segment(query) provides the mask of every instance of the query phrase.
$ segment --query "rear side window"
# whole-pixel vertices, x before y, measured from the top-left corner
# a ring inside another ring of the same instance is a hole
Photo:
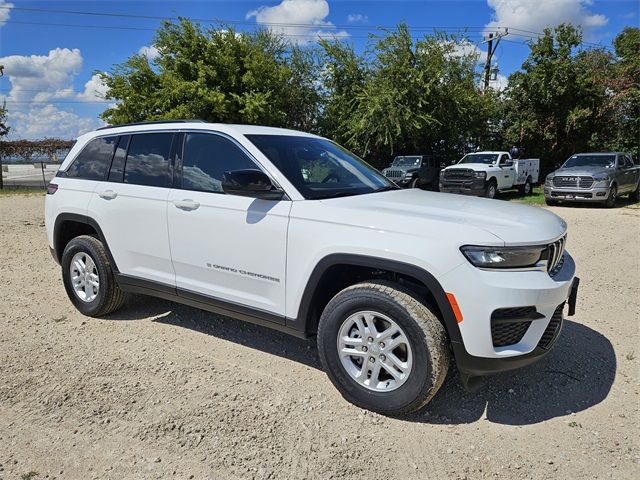
[[[110,165],[117,138],[118,137],[107,137],[95,138],[88,143],[67,169],[65,173],[65,177],[93,180],[104,180]]]
[[[108,181],[113,182],[122,182],[123,178],[125,159],[130,138],[128,135],[119,137],[119,139],[112,162],[108,178]]]
[[[228,171],[246,169],[258,170],[257,165],[236,145],[222,136],[211,134],[203,134],[194,133],[186,135],[184,144],[182,178],[182,188],[191,190],[223,193],[221,183],[224,173]]]
[[[132,135],[125,163],[124,174],[124,182],[133,184],[162,187],[169,187],[171,184],[171,174],[169,160],[169,156],[173,137],[173,133],[151,133],[147,134]]]

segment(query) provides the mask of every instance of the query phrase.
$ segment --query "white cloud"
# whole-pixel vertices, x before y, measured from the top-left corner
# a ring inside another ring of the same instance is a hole
[[[0,27],[3,26],[10,17],[10,14],[11,10],[14,6],[14,4],[10,3],[5,0],[0,0]]]
[[[592,4],[592,0],[487,0],[488,6],[494,10],[492,21],[485,26],[490,30],[499,27],[507,27],[535,32],[541,32],[546,27],[553,27],[562,23],[570,23],[581,26],[588,36],[593,30],[608,24],[608,18],[604,15],[591,12],[589,8]]]
[[[73,80],[82,72],[83,60],[80,49],[56,48],[43,55],[32,55],[28,56],[14,55],[0,58],[0,64],[4,65],[4,74],[12,85],[8,95],[2,95],[0,100],[6,100],[8,109],[8,123],[12,127],[11,134],[12,138],[30,138],[58,136],[65,138],[74,138],[79,134],[94,128],[102,123],[95,118],[83,117],[70,110],[75,103],[103,101],[106,90],[98,75],[94,74],[85,84],[83,91],[75,91]]]
[[[489,84],[490,88],[491,88],[498,91],[502,91],[507,88],[508,84],[508,79],[505,75],[497,74],[497,76],[495,80],[490,80]]]
[[[8,123],[11,127],[10,137],[14,138],[39,139],[46,137],[53,137],[67,139],[73,139],[102,125],[101,121],[96,118],[82,117],[73,112],[60,109],[52,104],[40,106],[35,106],[25,109],[8,111]]]
[[[153,45],[149,46],[144,46],[142,47],[138,50],[138,54],[145,56],[149,61],[153,61],[154,60],[159,56],[159,52],[157,48]]]
[[[350,23],[366,22],[368,21],[368,17],[367,15],[359,14],[349,14],[347,17],[347,21]]]
[[[325,19],[329,14],[329,6],[327,0],[282,0],[280,4],[273,6],[263,6],[248,12],[246,18],[255,18],[257,23],[269,28],[274,33],[285,35],[287,40],[293,43],[304,44],[319,38],[343,38],[348,37],[348,33],[343,30],[337,31],[332,23]]]
[[[456,42],[447,42],[453,44],[453,49],[450,55],[455,56],[461,57],[466,56],[472,56],[476,58],[478,63],[483,63],[486,61],[487,53],[486,51],[481,49],[476,45],[467,40],[463,40]],[[493,59],[498,58],[494,55]]]

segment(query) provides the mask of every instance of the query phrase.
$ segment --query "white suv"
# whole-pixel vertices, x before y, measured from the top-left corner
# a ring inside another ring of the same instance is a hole
[[[526,365],[540,358],[552,347],[560,331],[565,303],[573,314],[577,291],[574,262],[565,247],[566,223],[546,210],[496,201],[417,190],[402,190],[365,162],[328,139],[296,131],[255,126],[213,124],[194,121],[174,121],[107,127],[80,137],[50,185],[46,201],[46,228],[52,255],[61,265],[64,284],[72,303],[86,316],[105,316],[123,305],[126,291],[152,295],[267,326],[302,337],[317,335],[319,355],[330,379],[346,399],[362,407],[388,414],[408,413],[425,405],[442,385],[452,354],[466,388],[474,388],[481,376]]]

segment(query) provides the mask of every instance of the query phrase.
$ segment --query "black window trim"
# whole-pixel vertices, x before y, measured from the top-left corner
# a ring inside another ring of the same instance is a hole
[[[127,157],[131,143],[131,134],[117,134],[118,139],[112,155],[111,160],[108,171],[104,181],[111,183],[124,183],[124,169],[126,162]],[[128,137],[128,141],[126,150],[124,156],[124,162],[122,168],[122,178],[118,181],[114,181],[110,180],[111,170],[113,166],[113,162],[115,158],[115,154],[121,142],[124,137]]]
[[[179,171],[176,171],[177,179],[174,180],[174,188],[186,191],[190,191],[220,195],[228,195],[224,192],[218,192],[197,190],[187,189],[182,186],[183,180],[182,172],[184,160],[184,151],[187,134],[192,133],[196,133],[214,135],[224,138],[228,140],[237,147],[255,164],[256,168],[266,174],[276,188],[284,193],[282,201],[291,200],[285,190],[262,164],[239,142],[231,136],[223,132],[212,130],[186,129],[180,129],[177,133],[183,133],[179,162]]]

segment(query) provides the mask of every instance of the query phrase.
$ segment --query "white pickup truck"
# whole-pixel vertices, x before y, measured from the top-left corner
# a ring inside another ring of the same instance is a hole
[[[497,192],[517,188],[523,195],[529,195],[532,190],[532,184],[538,184],[540,159],[512,159],[509,153],[504,151],[484,151],[467,154],[456,164],[445,168],[440,173],[439,188],[441,192],[483,196],[490,198],[494,198]]]

